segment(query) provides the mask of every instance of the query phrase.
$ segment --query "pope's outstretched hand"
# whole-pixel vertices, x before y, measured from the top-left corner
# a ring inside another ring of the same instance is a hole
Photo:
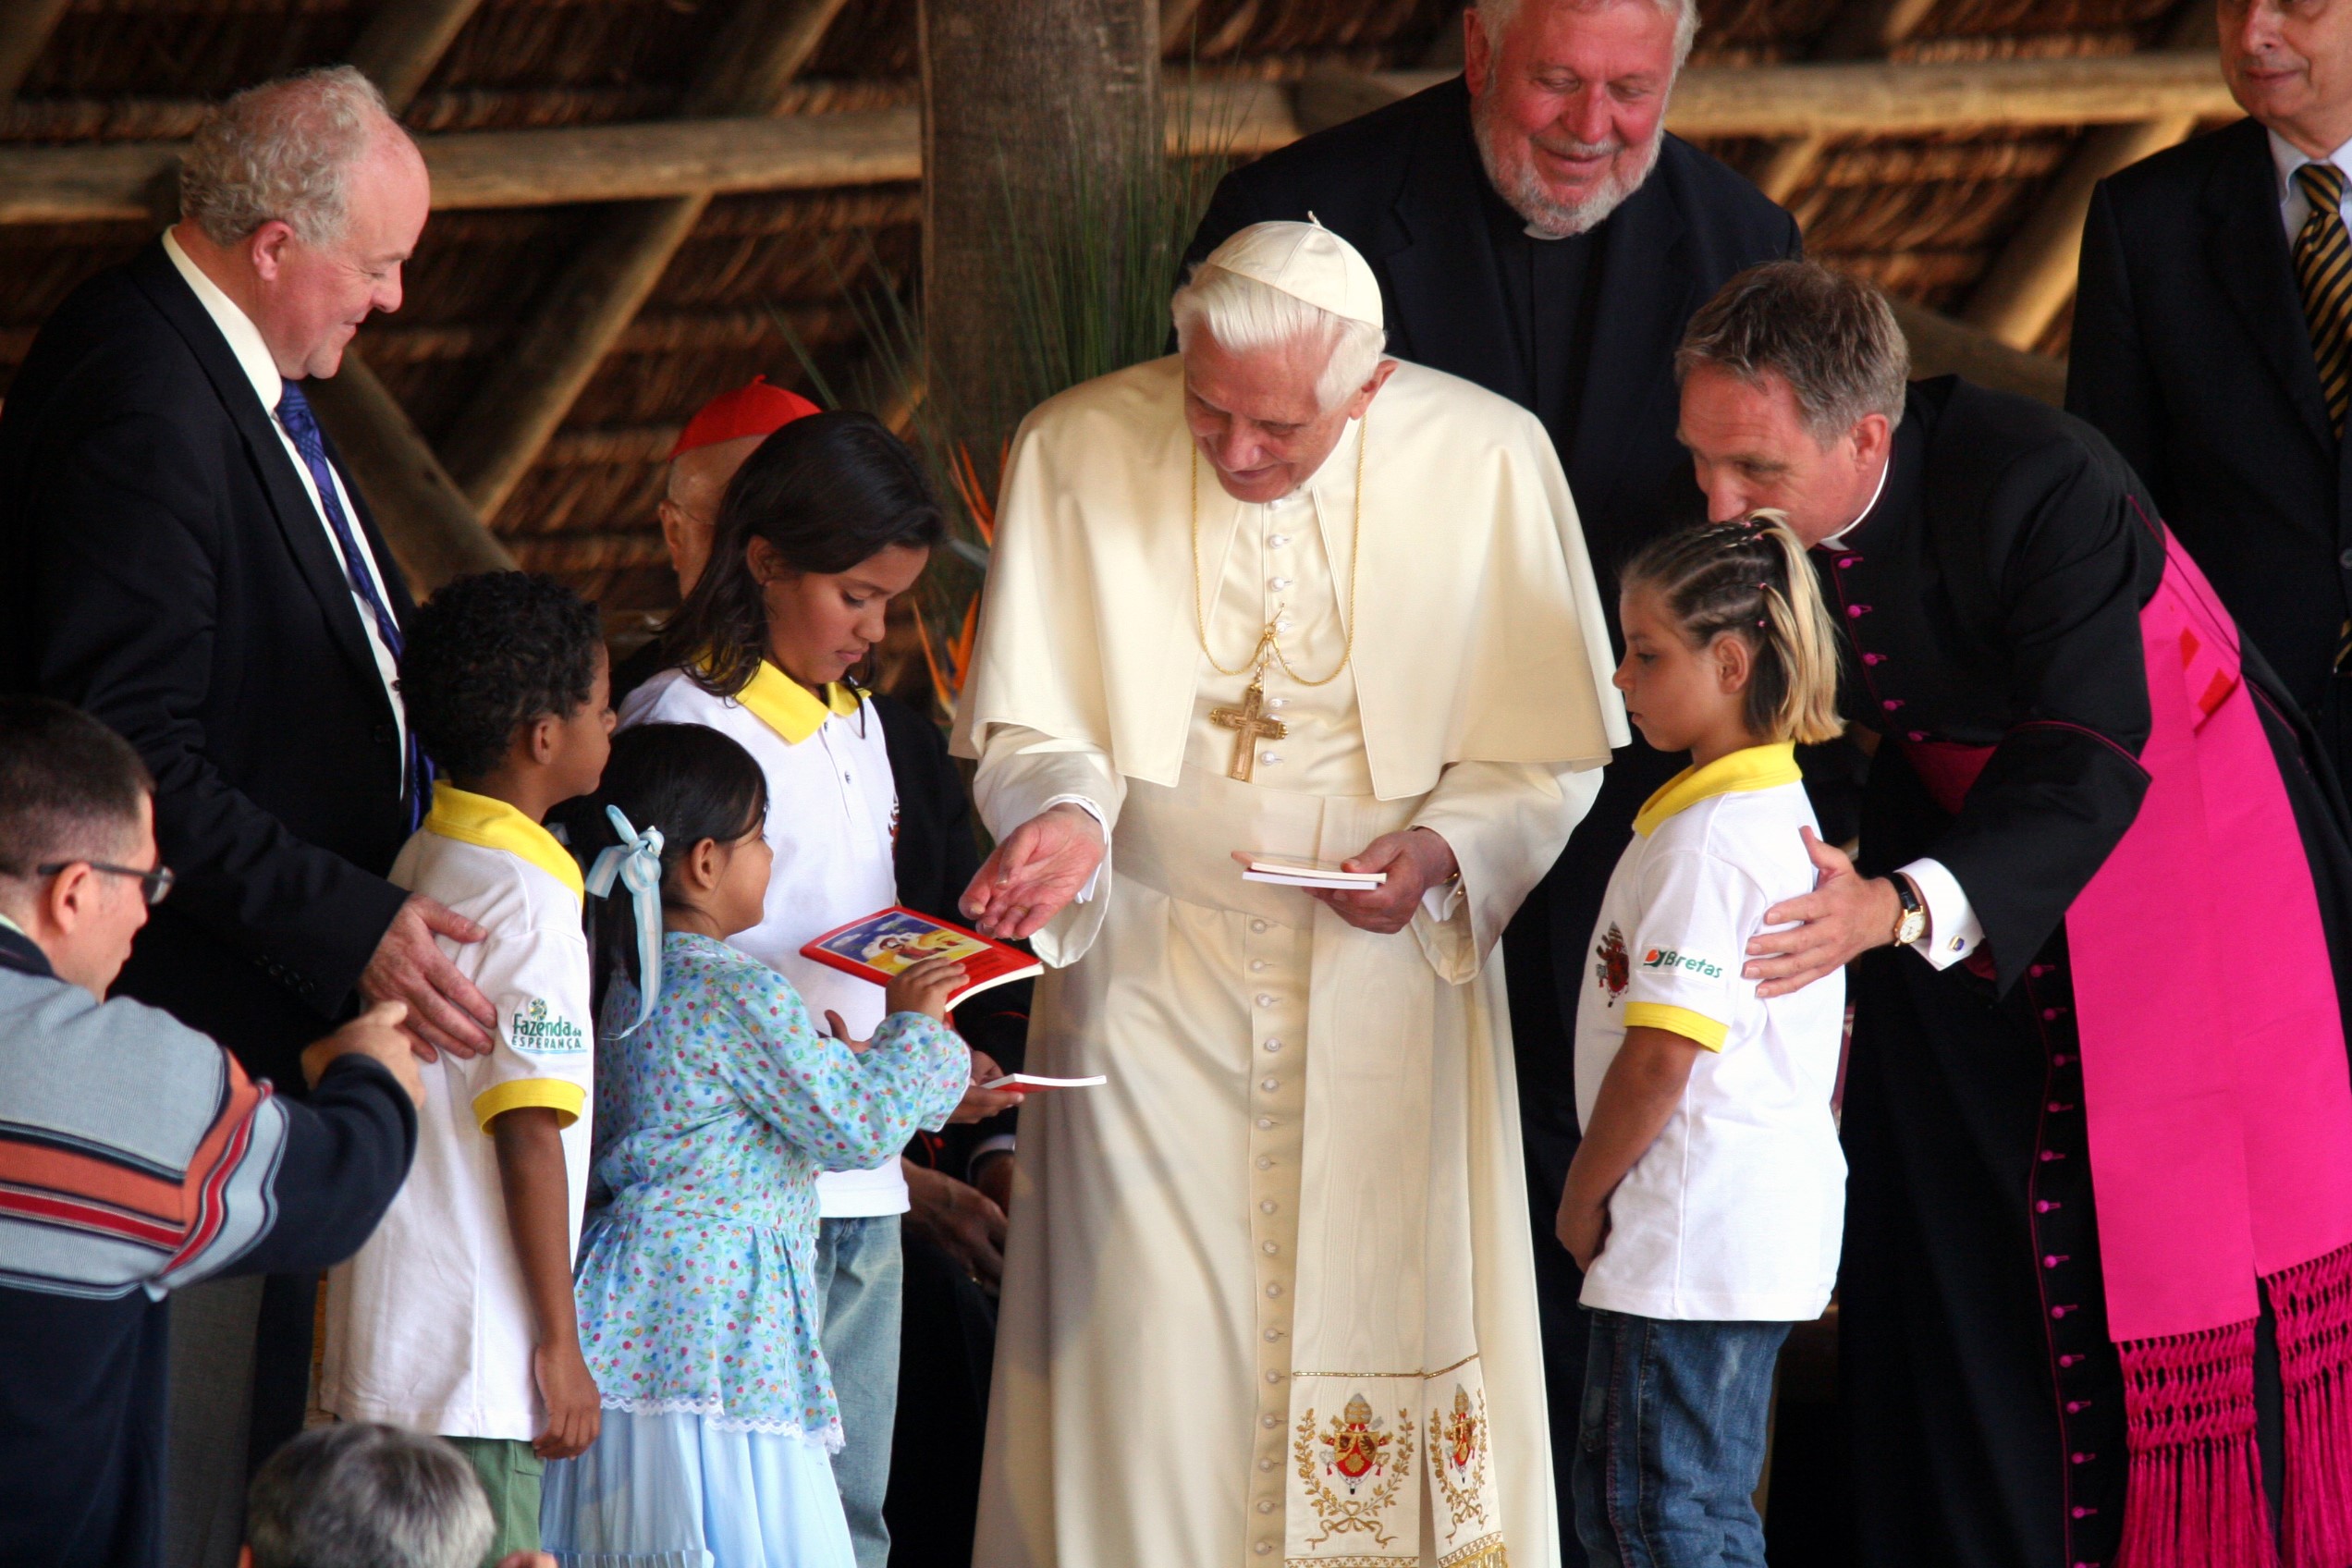
[[[1047,809],[1005,836],[980,868],[961,901],[962,911],[984,935],[1002,939],[1024,939],[1040,929],[1083,891],[1101,863],[1105,848],[1103,828],[1094,816],[1079,805],[1064,803]]]

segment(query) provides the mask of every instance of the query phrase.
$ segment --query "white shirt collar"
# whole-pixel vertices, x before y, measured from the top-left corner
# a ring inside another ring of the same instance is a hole
[[[2284,202],[2300,193],[2293,182],[2295,171],[2307,163],[2321,161],[2312,159],[2274,130],[2270,130],[2267,135],[2275,174],[2279,199]],[[2326,160],[2352,177],[2352,141],[2335,148]]]
[[[284,381],[259,329],[237,303],[191,261],[168,228],[162,239],[165,252],[224,337],[265,410],[274,412],[283,394]]]
[[[1825,549],[1842,549],[1848,536],[1869,518],[1882,496],[1893,466],[1893,453],[1891,447],[1870,498],[1853,521],[1831,535],[1823,539],[1816,547]]]

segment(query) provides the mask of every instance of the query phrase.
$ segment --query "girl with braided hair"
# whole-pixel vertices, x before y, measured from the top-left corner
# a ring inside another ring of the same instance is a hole
[[[1818,1317],[1831,1298],[1841,1243],[1845,1169],[1831,1110],[1844,1008],[1841,975],[1769,1000],[1739,971],[1769,907],[1815,887],[1808,846],[1818,832],[1793,750],[1838,736],[1836,636],[1802,545],[1774,513],[1745,522],[1693,528],[1660,537],[1634,558],[1620,579],[1625,654],[1614,676],[1633,722],[1657,750],[1690,753],[1692,763],[1644,805],[1605,896],[1577,1017],[1575,1073],[1584,1138],[1565,1182],[1557,1233],[1586,1275],[1581,1301],[1593,1318],[1574,1488],[1578,1532],[1594,1564],[1695,1568],[1764,1563],[1762,1526],[1751,1502],[1763,1462],[1774,1363],[1791,1323]]]

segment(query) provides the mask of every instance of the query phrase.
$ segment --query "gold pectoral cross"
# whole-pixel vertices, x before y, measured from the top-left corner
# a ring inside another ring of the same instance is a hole
[[[1283,722],[1266,716],[1262,667],[1245,692],[1242,706],[1213,709],[1209,716],[1212,723],[1236,730],[1236,747],[1228,777],[1243,782],[1252,779],[1256,744],[1259,739],[1279,740],[1286,738],[1289,727]]]

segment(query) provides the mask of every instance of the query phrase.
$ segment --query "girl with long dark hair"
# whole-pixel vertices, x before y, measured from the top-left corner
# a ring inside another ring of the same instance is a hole
[[[827,1165],[869,1164],[901,1146],[919,1126],[941,1126],[970,1082],[969,1053],[943,1018],[962,967],[935,960],[903,971],[880,999],[884,1016],[861,1051],[820,1025],[790,982],[731,943],[763,918],[769,887],[768,795],[760,766],[741,745],[706,726],[645,724],[617,737],[599,791],[565,814],[575,851],[588,860],[599,1013],[591,1214],[582,1231],[574,1288],[583,1346],[606,1407],[602,1435],[585,1455],[549,1467],[541,1535],[550,1550],[596,1562],[711,1562],[722,1568],[790,1562],[814,1568],[854,1568],[853,1547],[828,1457],[844,1440],[835,1370],[824,1351],[816,1182]]]
[[[882,1019],[882,993],[870,985],[800,957],[809,938],[898,901],[893,853],[900,802],[882,724],[859,678],[884,635],[888,604],[916,583],[946,525],[913,454],[871,415],[835,410],[800,418],[769,435],[736,472],[720,504],[710,560],[661,639],[668,668],[631,693],[621,707],[621,728],[655,721],[707,726],[740,742],[764,774],[769,802],[764,839],[773,858],[761,920],[728,938],[732,947],[784,974],[819,1018],[831,1016],[851,1039],[868,1035]],[[834,1465],[862,1563],[881,1562],[888,1539],[881,1518],[895,1414],[901,1286],[900,1217],[908,1207],[907,1186],[895,1153],[868,1169],[838,1169],[820,1181],[822,1224],[816,1265],[825,1302],[824,1348],[836,1371],[846,1445]]]

